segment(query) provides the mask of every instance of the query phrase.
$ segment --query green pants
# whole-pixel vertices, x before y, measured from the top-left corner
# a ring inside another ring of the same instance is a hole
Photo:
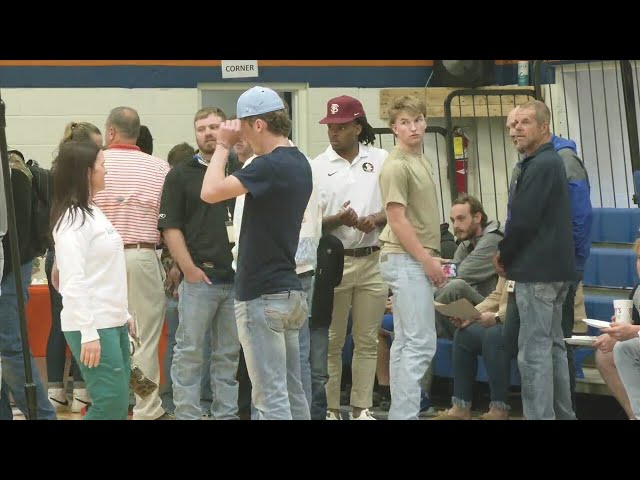
[[[87,420],[124,420],[128,418],[130,363],[129,342],[126,324],[120,327],[107,328],[98,330],[101,349],[98,367],[89,368],[80,361],[81,345],[81,335],[79,331],[64,332],[65,337],[76,360],[86,384],[92,403],[85,418]]]

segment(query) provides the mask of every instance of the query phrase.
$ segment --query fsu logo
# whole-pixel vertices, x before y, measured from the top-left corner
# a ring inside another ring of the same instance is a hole
[[[365,172],[369,172],[370,173],[374,171],[374,168],[372,164],[368,162],[364,162],[366,163],[363,163],[362,168]]]
[[[339,105],[334,103],[333,105],[332,103],[330,109],[331,113],[331,114],[335,115],[339,110]]]

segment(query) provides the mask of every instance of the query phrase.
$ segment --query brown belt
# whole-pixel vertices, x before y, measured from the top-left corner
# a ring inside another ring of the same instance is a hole
[[[380,247],[376,246],[369,247],[364,247],[353,249],[344,249],[344,256],[360,257],[367,256],[375,252],[380,250]]]
[[[149,243],[142,242],[138,243],[130,244],[125,244],[124,247],[126,249],[133,249],[137,248],[144,249],[156,249],[156,245],[153,243]]]

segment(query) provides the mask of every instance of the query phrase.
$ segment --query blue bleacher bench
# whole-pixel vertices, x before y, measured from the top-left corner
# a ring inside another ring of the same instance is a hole
[[[636,269],[636,255],[632,249],[625,249],[601,247],[592,247],[589,257],[585,265],[584,279],[583,282],[585,286],[611,287],[614,288],[631,288],[638,283],[638,277]]]
[[[592,236],[591,240],[595,243],[634,243],[638,235],[638,230],[640,227],[640,208],[594,208],[592,226],[591,232]]]

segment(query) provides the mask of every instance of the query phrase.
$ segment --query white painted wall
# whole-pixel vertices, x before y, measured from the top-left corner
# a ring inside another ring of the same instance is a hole
[[[117,106],[126,105],[138,110],[143,124],[149,127],[154,138],[154,154],[164,159],[172,145],[186,141],[194,146],[193,117],[201,102],[199,89],[116,89],[4,88],[2,94],[7,107],[7,137],[9,146],[23,151],[27,157],[38,159],[44,167],[50,165],[65,125],[69,121],[89,121],[103,130],[108,111]],[[556,78],[556,84],[544,87],[545,100],[552,110],[554,131],[561,136],[569,136],[575,140],[591,178],[593,206],[611,206],[626,207],[633,192],[630,171],[627,134],[620,121],[625,124],[620,75],[611,64],[605,64],[604,73],[598,64],[594,64],[590,72],[587,67],[566,67]],[[505,221],[508,184],[517,157],[505,135],[504,120],[497,118],[462,119],[456,121],[470,138],[469,160],[469,192],[482,200],[490,217]],[[326,113],[326,103],[330,98],[346,94],[361,99],[372,127],[387,127],[386,122],[379,117],[379,88],[313,88],[299,91],[296,106],[297,120],[294,135],[297,143],[306,154],[313,158],[325,150],[328,144],[326,126],[317,123]],[[434,166],[439,192],[441,216],[446,220],[450,206],[444,139],[428,134],[424,151]],[[384,138],[383,148],[390,150],[393,146],[393,137]],[[428,124],[444,126],[444,119],[430,118]]]
[[[552,111],[552,128],[557,135],[572,139],[577,143],[579,155],[582,159],[589,175],[591,184],[591,200],[594,207],[609,207],[626,208],[634,205],[632,201],[633,189],[624,102],[620,69],[616,62],[594,62],[589,64],[566,65],[556,69],[556,83],[550,86],[546,86],[543,90],[545,101]],[[637,86],[637,65],[633,72]],[[636,90],[636,110],[638,111],[638,90]]]
[[[193,116],[198,108],[198,89],[127,89],[107,88],[101,89],[21,88],[17,89],[3,88],[2,95],[7,110],[7,140],[9,147],[21,150],[26,156],[36,159],[45,167],[50,166],[66,124],[71,121],[87,121],[93,123],[104,133],[104,125],[109,112],[113,108],[120,106],[128,106],[137,110],[143,124],[148,126],[154,139],[154,155],[164,159],[172,146],[185,141],[195,145],[193,126]]]
[[[44,166],[50,165],[65,125],[68,121],[89,121],[103,130],[108,111],[117,106],[131,106],[139,112],[142,123],[149,127],[154,138],[154,154],[164,159],[172,145],[186,141],[194,146],[193,115],[201,106],[202,99],[199,89],[73,89],[5,88],[2,92],[7,108],[7,139],[10,147],[20,149],[28,157],[37,159]],[[545,99],[552,109],[554,131],[561,136],[571,136],[576,142],[591,178],[593,206],[615,206],[626,207],[633,190],[631,185],[627,133],[620,126],[620,116],[625,126],[619,71],[616,84],[616,71],[612,66],[601,72],[567,68],[554,85],[544,87]],[[455,124],[461,126],[470,139],[469,158],[469,193],[481,199],[490,218],[505,222],[508,184],[517,156],[506,135],[503,117],[468,119],[456,119]],[[297,93],[295,111],[298,116],[293,137],[303,152],[313,158],[326,149],[328,142],[325,126],[317,122],[326,115],[326,104],[329,99],[341,95],[350,95],[360,99],[364,106],[369,121],[373,127],[387,127],[386,121],[379,118],[379,89],[355,88],[304,88]],[[446,147],[443,137],[428,134],[424,151],[434,168],[441,218],[447,221],[451,202],[446,161]],[[393,136],[386,136],[381,146],[387,150],[393,149]],[[429,118],[429,125],[444,126],[444,118]],[[594,94],[586,89],[589,84]]]
[[[118,106],[129,106],[136,109],[140,115],[142,123],[150,128],[154,141],[154,154],[164,159],[172,145],[186,141],[194,145],[193,116],[200,107],[199,89],[126,89],[110,88],[96,89],[80,88],[74,89],[52,88],[3,88],[2,93],[7,109],[7,140],[10,147],[20,149],[25,155],[38,160],[45,166],[50,165],[66,124],[71,121],[89,121],[103,131],[106,118],[110,110]],[[301,126],[306,132],[298,132],[298,136],[309,138],[298,142],[301,148],[311,157],[315,157],[325,149],[328,143],[325,126],[317,123],[326,114],[326,101],[332,97],[345,94],[360,98],[364,105],[370,121],[375,128],[387,126],[379,117],[379,89],[329,89],[319,88],[308,90],[301,98],[300,104]]]
[[[505,124],[506,117],[487,117],[474,119],[468,118],[463,120],[469,127],[463,130],[470,139],[469,158],[469,194],[473,195],[480,199],[489,218],[500,221],[503,228],[506,220],[508,193],[508,187],[514,167],[518,160],[518,156],[509,139]]]

